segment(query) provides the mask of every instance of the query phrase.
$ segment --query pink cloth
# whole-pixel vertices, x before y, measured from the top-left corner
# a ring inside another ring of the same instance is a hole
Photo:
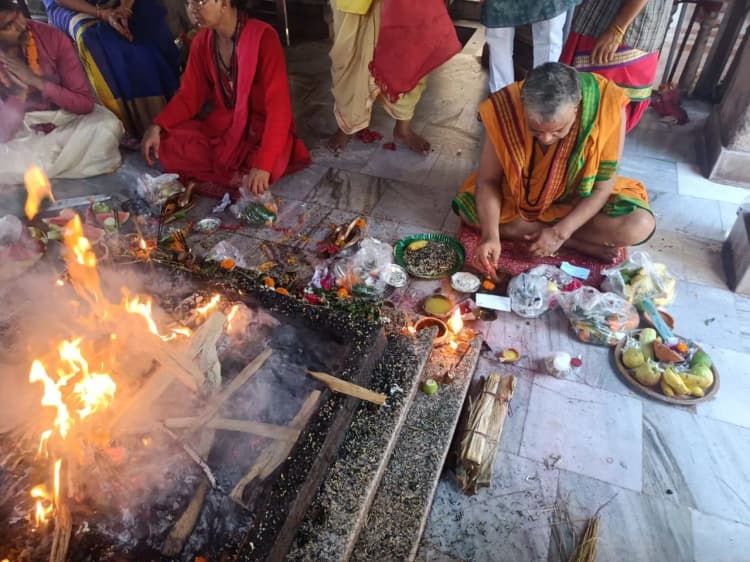
[[[49,25],[40,22],[29,20],[28,24],[34,36],[38,52],[41,74],[45,81],[43,90],[30,93],[25,104],[15,97],[2,95],[0,87],[0,142],[8,142],[22,126],[25,112],[34,111],[62,109],[77,114],[87,114],[93,111],[95,100],[94,96],[75,49],[70,40],[63,32]]]

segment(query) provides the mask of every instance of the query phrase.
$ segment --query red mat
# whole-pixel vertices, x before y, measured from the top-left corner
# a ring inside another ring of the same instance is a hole
[[[512,241],[502,241],[502,251],[498,270],[505,271],[515,276],[542,264],[559,266],[565,261],[577,266],[584,267],[590,270],[590,274],[584,284],[598,288],[602,280],[602,270],[612,267],[623,262],[627,257],[627,250],[623,247],[614,261],[610,263],[603,263],[596,259],[565,248],[561,249],[556,257],[537,257],[530,255],[527,251],[528,244],[524,242]],[[472,267],[474,251],[480,240],[480,231],[462,224],[457,237],[466,251],[466,267]]]

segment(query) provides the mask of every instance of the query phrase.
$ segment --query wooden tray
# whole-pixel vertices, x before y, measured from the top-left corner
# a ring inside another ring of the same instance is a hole
[[[614,361],[620,375],[624,382],[633,389],[640,393],[657,400],[671,404],[686,406],[692,405],[712,399],[719,390],[719,372],[713,364],[711,368],[714,375],[714,381],[712,385],[705,390],[705,396],[701,397],[669,397],[654,388],[650,387],[641,384],[630,374],[630,370],[621,362],[622,350],[627,337],[618,342],[614,349]],[[640,330],[633,330],[628,336],[639,334]],[[700,346],[696,346],[701,350]]]

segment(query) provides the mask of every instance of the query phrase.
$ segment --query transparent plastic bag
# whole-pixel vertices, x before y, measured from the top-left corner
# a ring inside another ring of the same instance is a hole
[[[346,288],[356,295],[366,297],[376,297],[382,295],[386,287],[386,281],[392,261],[393,247],[374,238],[365,238],[360,244],[358,250],[347,260],[340,260],[335,264],[334,269],[338,285]]]
[[[602,290],[615,293],[623,297],[630,302],[636,304],[645,299],[650,299],[659,307],[667,306],[674,299],[676,292],[676,279],[667,269],[664,264],[652,262],[647,252],[634,252],[626,261],[614,268],[606,269],[602,271],[605,278],[601,286]]]
[[[558,303],[565,314],[578,338],[582,341],[602,345],[614,345],[627,335],[629,331],[637,328],[640,320],[636,308],[629,302],[617,294],[611,293],[603,293],[592,287],[585,286],[573,291],[560,293],[557,297]]]
[[[250,193],[245,187],[240,187],[240,198],[235,204],[230,207],[230,211],[234,217],[246,223],[251,226],[270,226],[277,220],[278,212],[278,206],[270,191],[257,196]]]
[[[239,249],[229,242],[225,240],[216,244],[210,251],[206,257],[210,260],[221,263],[224,260],[229,259],[233,260],[235,266],[244,269],[248,268],[247,262]]]
[[[513,312],[524,318],[535,318],[540,316],[550,308],[552,300],[553,293],[550,289],[550,281],[542,275],[537,275],[530,273],[522,273],[512,278],[508,285],[508,295],[510,298],[510,305]]]
[[[0,246],[9,246],[19,241],[23,233],[23,224],[20,219],[13,215],[4,215],[0,220]]]
[[[185,188],[179,181],[179,175],[175,174],[162,174],[158,176],[151,176],[150,174],[144,173],[137,178],[136,189],[138,196],[144,199],[150,204],[162,204],[172,195],[183,192]]]

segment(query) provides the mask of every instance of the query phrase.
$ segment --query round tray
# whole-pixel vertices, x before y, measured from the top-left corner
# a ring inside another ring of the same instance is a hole
[[[397,242],[394,248],[394,253],[397,263],[407,271],[411,276],[426,279],[439,279],[451,276],[462,269],[465,259],[465,251],[462,245],[455,238],[439,233],[422,233],[403,238]],[[422,240],[444,243],[452,248],[456,251],[458,257],[457,262],[452,268],[442,273],[433,275],[420,275],[413,272],[406,264],[404,260],[404,256],[407,246],[413,242]]]
[[[713,364],[711,368],[714,375],[714,383],[707,389],[705,389],[705,396],[701,397],[689,397],[683,398],[673,397],[669,397],[656,390],[641,384],[630,374],[630,370],[621,362],[622,349],[627,337],[616,344],[613,351],[615,364],[621,377],[626,384],[635,390],[653,399],[672,404],[686,406],[703,402],[712,399],[719,390],[719,373]],[[638,334],[641,330],[634,330],[628,334],[633,335]],[[702,349],[699,345],[697,349]]]

